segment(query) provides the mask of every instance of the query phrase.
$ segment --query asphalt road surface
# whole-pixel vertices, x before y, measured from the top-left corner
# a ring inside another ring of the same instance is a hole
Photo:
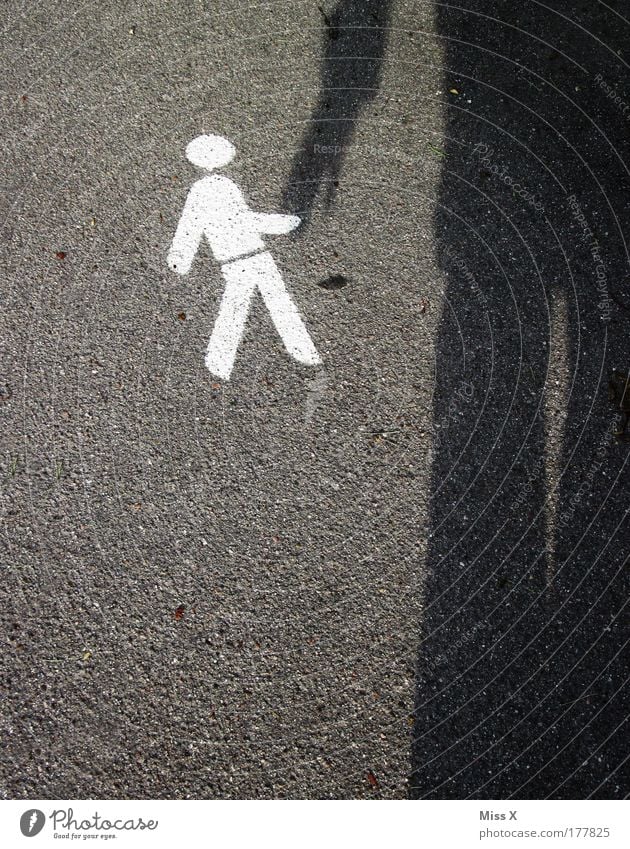
[[[628,794],[629,444],[618,436],[630,353],[629,189],[630,27],[624,2],[468,0],[454,6],[419,0],[259,3],[158,0],[94,3],[8,0],[2,22],[1,311],[2,512],[0,794],[7,798],[623,798]],[[216,379],[203,360],[226,283],[207,243],[185,277],[170,271],[165,260],[191,184],[202,175],[185,157],[186,144],[201,133],[221,134],[234,143],[238,157],[225,169],[255,211],[298,214],[303,224],[293,234],[265,239],[323,360],[320,367],[301,366],[285,352],[261,299],[256,298],[230,381]],[[621,369],[616,400],[608,398],[612,368]]]

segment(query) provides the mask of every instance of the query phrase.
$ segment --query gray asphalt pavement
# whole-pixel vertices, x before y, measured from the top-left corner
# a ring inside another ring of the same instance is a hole
[[[10,0],[3,25],[1,110],[5,153],[0,171],[2,508],[0,795],[7,798],[623,798],[628,794],[628,444],[612,435],[621,413],[607,396],[611,370],[629,368],[628,226],[629,26],[621,3],[466,1],[458,8],[416,0],[219,4],[207,0],[31,4]],[[255,211],[297,213],[304,223],[293,235],[266,238],[324,363],[302,367],[286,354],[260,298],[255,302],[229,383],[207,371],[203,358],[225,284],[207,243],[184,278],[170,272],[165,260],[190,186],[201,174],[185,157],[186,144],[202,132],[229,137],[239,153],[227,170]]]

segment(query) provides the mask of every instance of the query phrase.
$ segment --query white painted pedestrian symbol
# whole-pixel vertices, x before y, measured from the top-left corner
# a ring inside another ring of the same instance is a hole
[[[190,191],[167,258],[170,269],[184,275],[188,273],[203,236],[208,240],[215,257],[220,263],[226,285],[216,322],[208,345],[205,362],[209,370],[221,379],[229,380],[246,323],[254,293],[258,289],[274,324],[289,354],[299,362],[308,365],[319,365],[321,360],[271,254],[266,250],[262,235],[286,234],[300,226],[300,217],[280,214],[256,214],[249,208],[238,186],[229,178],[216,174],[210,174],[195,182]],[[226,138],[213,135],[203,135],[194,139],[186,148],[187,158],[195,165],[209,172],[227,165],[235,157],[236,149]]]

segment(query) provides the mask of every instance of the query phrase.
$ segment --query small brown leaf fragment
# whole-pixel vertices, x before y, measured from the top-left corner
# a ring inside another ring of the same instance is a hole
[[[24,94],[21,97],[21,99],[22,103],[26,103],[28,100],[28,95]]]
[[[372,787],[376,789],[379,787],[379,783],[374,773],[370,770],[368,770],[367,775],[367,779],[369,783]]]
[[[185,605],[181,604],[177,608],[174,613],[174,617],[176,621],[178,621],[182,619],[184,615],[185,609]]]
[[[184,312],[179,312],[177,318],[181,321],[185,321],[186,319],[186,313]]]
[[[67,254],[66,252],[60,250],[55,253],[56,258],[59,260],[63,260],[66,258]]]
[[[218,390],[221,388],[221,384],[217,383],[212,383],[211,388],[214,390]]]

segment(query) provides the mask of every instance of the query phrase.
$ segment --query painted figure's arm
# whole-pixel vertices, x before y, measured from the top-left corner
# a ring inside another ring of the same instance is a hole
[[[255,214],[255,219],[260,232],[272,235],[279,235],[286,234],[294,230],[301,225],[301,219],[297,216],[278,214]]]
[[[183,276],[189,272],[203,234],[203,223],[199,205],[195,203],[195,191],[193,187],[188,195],[184,209],[176,230],[167,258],[167,263],[171,270]]]

